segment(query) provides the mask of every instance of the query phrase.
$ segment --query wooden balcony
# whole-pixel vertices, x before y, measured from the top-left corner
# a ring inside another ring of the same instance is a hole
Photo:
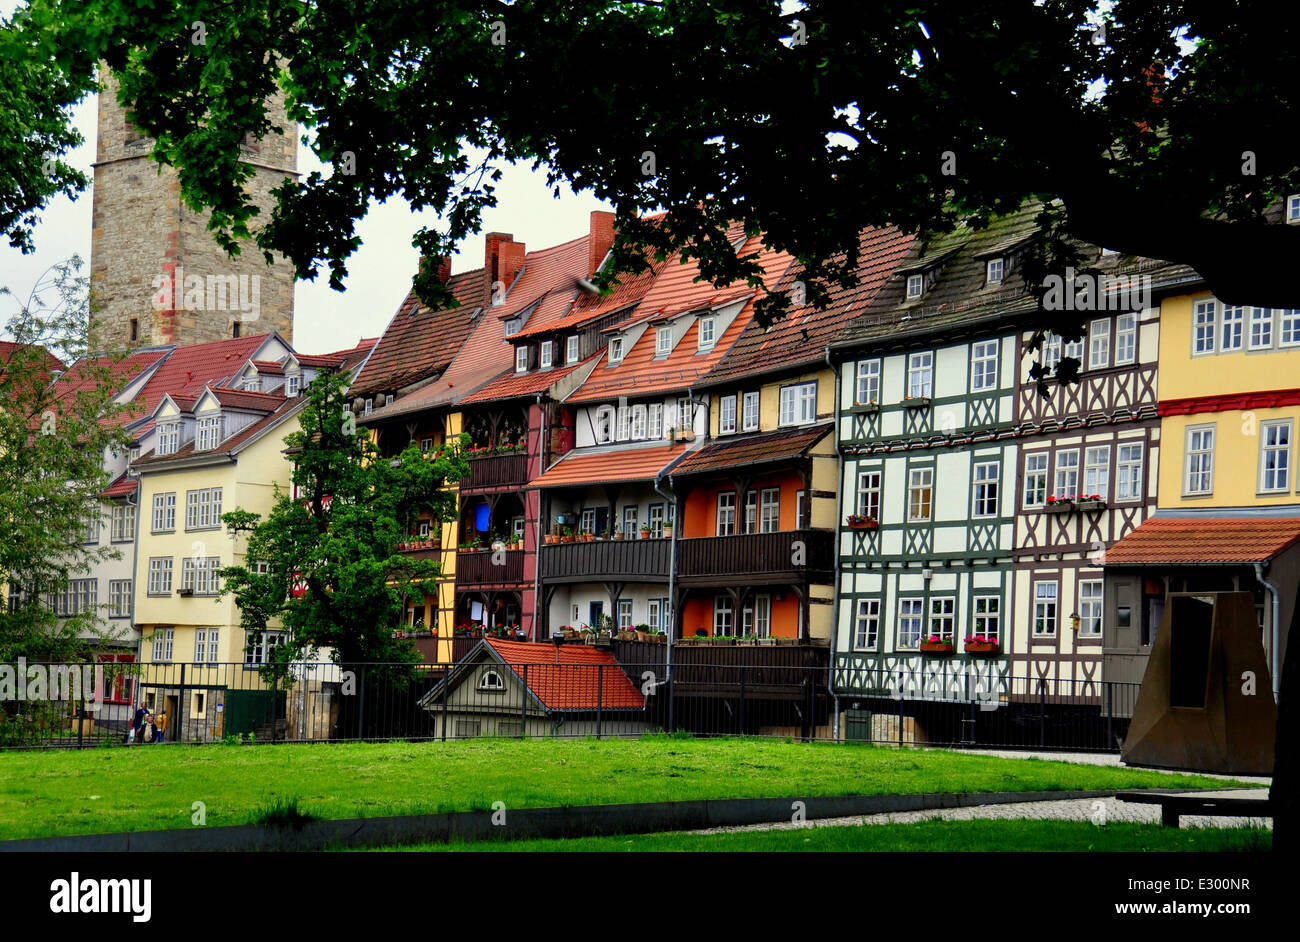
[[[671,541],[666,538],[653,538],[642,540],[599,540],[592,542],[543,545],[539,559],[539,572],[541,580],[554,583],[577,582],[606,579],[633,581],[667,582],[669,572]]]
[[[512,486],[520,486],[527,483],[527,471],[528,457],[525,452],[469,458],[470,473],[462,482],[462,488],[482,488]]]
[[[829,581],[833,572],[833,530],[801,529],[767,533],[682,539],[679,546],[678,577],[683,585],[708,584],[721,579],[736,583],[760,584],[774,580],[788,581]]]
[[[498,553],[489,550],[482,552],[461,552],[457,554],[456,565],[456,586],[496,585],[523,582],[524,550],[503,550]]]
[[[436,561],[442,561],[442,550],[440,540],[434,540],[418,538],[413,538],[398,545],[398,552],[415,559],[430,559]]]

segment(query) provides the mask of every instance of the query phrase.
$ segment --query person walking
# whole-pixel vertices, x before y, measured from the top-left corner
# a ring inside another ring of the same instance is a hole
[[[168,716],[164,709],[159,715],[155,722],[155,734],[154,743],[163,743],[165,736],[165,732],[168,725]]]
[[[129,735],[128,744],[139,743],[143,743],[145,717],[150,713],[142,703],[135,712],[131,725],[131,731]]]

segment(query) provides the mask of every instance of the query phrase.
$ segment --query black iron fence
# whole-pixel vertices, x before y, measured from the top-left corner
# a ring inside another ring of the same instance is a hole
[[[635,737],[654,731],[684,731],[700,736],[766,736],[810,740],[1019,749],[1118,751],[1137,697],[1138,684],[1007,676],[994,671],[957,680],[949,674],[917,678],[891,672],[854,672],[852,686],[830,690],[828,667],[792,656],[727,663],[679,663],[669,669],[662,657],[647,660],[567,654],[561,646],[527,663],[503,664],[484,649],[453,664],[365,664],[299,663],[273,670],[234,663],[115,664],[111,677],[91,665],[30,665],[26,670],[83,677],[82,687],[28,683],[0,705],[0,748],[83,748],[127,745],[133,718],[142,707],[156,717],[155,736],[133,738],[129,744],[298,742],[401,739],[438,741],[482,737]]]

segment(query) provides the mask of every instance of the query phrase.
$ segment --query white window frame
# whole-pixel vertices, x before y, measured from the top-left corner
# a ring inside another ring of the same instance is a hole
[[[880,400],[881,375],[882,363],[880,358],[859,360],[856,364],[856,405],[878,404]]]
[[[152,637],[152,660],[156,662],[169,662],[173,659],[174,647],[174,628],[155,628]]]
[[[742,403],[742,431],[757,431],[760,427],[760,393],[756,391],[744,392]]]
[[[1109,317],[1091,320],[1089,327],[1089,346],[1088,369],[1104,369],[1110,366],[1110,346],[1111,322]]]
[[[663,325],[656,328],[656,357],[663,357],[669,355],[672,350],[672,329],[671,325]]]
[[[217,529],[221,527],[222,498],[222,487],[186,491],[185,531]]]
[[[1117,443],[1116,469],[1116,500],[1121,501],[1138,500],[1142,499],[1142,477],[1145,447],[1143,442],[1126,442],[1122,441]]]
[[[776,487],[762,488],[759,492],[758,532],[763,533],[779,532],[780,528],[780,488]]]
[[[722,536],[736,535],[737,531],[737,516],[736,491],[718,491],[715,503],[715,535]]]
[[[1248,322],[1248,349],[1253,351],[1258,350],[1267,350],[1273,348],[1274,328],[1274,309],[1258,307],[1250,307]]]
[[[515,373],[522,373],[528,371],[528,346],[525,344],[516,347],[515,354]]]
[[[1080,494],[1090,496],[1098,493],[1102,500],[1109,500],[1110,445],[1086,445],[1084,457],[1083,484]]]
[[[1259,456],[1258,489],[1261,494],[1290,493],[1291,450],[1293,441],[1293,421],[1288,418],[1261,422],[1259,428],[1260,451]]]
[[[1278,347],[1283,349],[1300,346],[1300,308],[1278,309],[1277,342]]]
[[[1044,451],[1025,453],[1024,478],[1024,486],[1022,501],[1025,508],[1040,508],[1045,506],[1046,498],[1049,493],[1050,475],[1050,452]]]
[[[907,275],[906,288],[906,300],[913,300],[921,297],[924,292],[924,277],[923,273],[916,273]]]
[[[159,457],[176,453],[180,449],[181,427],[181,422],[168,422],[159,425],[156,452]]]
[[[614,407],[607,405],[602,405],[596,411],[593,424],[593,433],[596,443],[602,444],[611,443],[614,439],[616,413]]]
[[[939,636],[942,640],[955,641],[956,610],[955,597],[950,595],[936,595],[929,598],[929,609],[926,628],[926,636]]]
[[[631,407],[630,411],[631,415],[630,438],[634,440],[644,440],[647,436],[647,407],[643,404],[638,404]]]
[[[117,543],[134,541],[136,533],[136,505],[123,502],[114,503],[111,510],[110,535],[110,542]]]
[[[176,492],[166,492],[153,495],[151,525],[151,532],[156,533],[171,532],[175,531],[176,497]]]
[[[971,517],[976,518],[992,518],[998,516],[1000,493],[1000,463],[996,461],[980,461],[972,465],[972,488]]]
[[[553,341],[549,340],[543,340],[540,345],[539,364],[540,368],[551,368],[554,364],[554,348]]]
[[[630,434],[630,407],[625,404],[618,405],[616,413],[617,420],[615,437],[617,441],[625,441],[629,440]]]
[[[631,630],[633,623],[633,600],[629,599],[619,599],[617,615],[617,628],[620,630]]]
[[[1217,427],[1213,424],[1188,426],[1185,430],[1183,476],[1183,496],[1209,495],[1213,493],[1214,461],[1214,452],[1217,435]]]
[[[1219,312],[1220,322],[1219,346],[1218,350],[1223,353],[1239,351],[1243,349],[1245,341],[1245,307],[1237,305],[1223,305]]]
[[[1213,299],[1204,299],[1196,302],[1193,307],[1192,330],[1192,355],[1197,356],[1216,354],[1217,302]]]
[[[1059,623],[1059,583],[1053,579],[1033,582],[1033,603],[1032,637],[1039,638],[1056,637]]]
[[[876,651],[879,643],[879,633],[881,600],[877,598],[857,599],[854,633],[854,650]]]
[[[972,634],[994,638],[1001,642],[1000,619],[1001,596],[996,594],[975,594],[972,598]]]
[[[906,396],[910,399],[915,398],[931,398],[933,394],[933,375],[934,355],[933,351],[920,351],[909,355],[908,360]]]
[[[1136,363],[1137,328],[1137,313],[1127,313],[1118,315],[1116,322],[1115,351],[1114,362],[1116,366]]]
[[[908,523],[920,523],[929,522],[933,519],[934,503],[934,466],[929,466],[908,468],[907,519]],[[924,516],[919,512],[924,503]],[[922,501],[921,494],[925,495]]]
[[[109,618],[116,618],[131,617],[133,608],[133,579],[117,579],[109,581]]]
[[[611,363],[617,363],[622,361],[624,353],[623,348],[624,338],[620,336],[610,338],[609,344],[610,358]]]
[[[779,425],[784,426],[794,426],[815,423],[817,415],[817,390],[818,384],[816,380],[780,387],[780,416]]]
[[[857,513],[879,522],[881,509],[882,470],[877,469],[858,472],[857,505]]]
[[[712,634],[716,637],[734,637],[736,628],[734,603],[729,595],[717,595],[714,599],[713,621]]]
[[[1055,455],[1052,494],[1058,500],[1075,498],[1079,494],[1080,476],[1080,464],[1081,456],[1078,448],[1058,450]],[[1066,484],[1072,480],[1072,484]]]
[[[1103,579],[1090,579],[1078,580],[1078,606],[1077,611],[1080,617],[1079,637],[1100,638],[1102,634],[1103,606],[1104,590]]]
[[[216,416],[199,417],[196,424],[196,436],[195,451],[201,451],[212,450],[218,446],[222,438],[222,416],[219,412]]]
[[[998,384],[998,361],[1001,341],[995,340],[979,341],[972,346],[970,388],[971,393],[995,389]]]
[[[925,609],[924,600],[921,596],[899,597],[897,611],[896,648],[900,650],[918,650],[925,626]]]
[[[173,564],[173,557],[149,557],[147,594],[153,596],[161,596],[170,595],[172,590]]]
[[[987,259],[986,266],[986,284],[1000,284],[1004,280],[1005,274],[1005,258],[1001,257]]]
[[[719,414],[719,435],[735,434],[737,428],[737,397],[734,393],[720,397]]]
[[[647,419],[647,437],[651,439],[659,439],[663,437],[663,403],[652,403],[648,406]]]
[[[579,335],[571,335],[566,338],[566,364],[572,364],[578,362],[579,358]]]
[[[701,350],[707,350],[712,348],[716,341],[716,318],[712,315],[699,317],[697,348]]]
[[[286,374],[285,384],[286,392],[286,397],[295,397],[299,396],[301,378],[298,373]]]

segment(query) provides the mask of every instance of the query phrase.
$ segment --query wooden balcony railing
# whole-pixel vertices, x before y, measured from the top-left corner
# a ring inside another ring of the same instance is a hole
[[[565,543],[545,545],[542,549],[539,560],[540,578],[551,582],[574,582],[608,578],[635,580],[666,581],[668,577],[671,543],[666,537],[641,540],[602,540],[586,543]]]
[[[463,488],[521,485],[527,483],[527,471],[528,455],[523,452],[475,458],[469,458],[470,473],[462,482]]]
[[[679,543],[678,578],[685,584],[725,578],[747,583],[759,583],[773,578],[800,581],[816,576],[826,578],[833,570],[833,530],[801,529],[767,533],[683,539]]]
[[[457,554],[456,567],[456,582],[457,586],[476,585],[487,585],[522,582],[523,576],[524,550],[503,550],[498,553],[489,550],[484,552],[462,552]]]

